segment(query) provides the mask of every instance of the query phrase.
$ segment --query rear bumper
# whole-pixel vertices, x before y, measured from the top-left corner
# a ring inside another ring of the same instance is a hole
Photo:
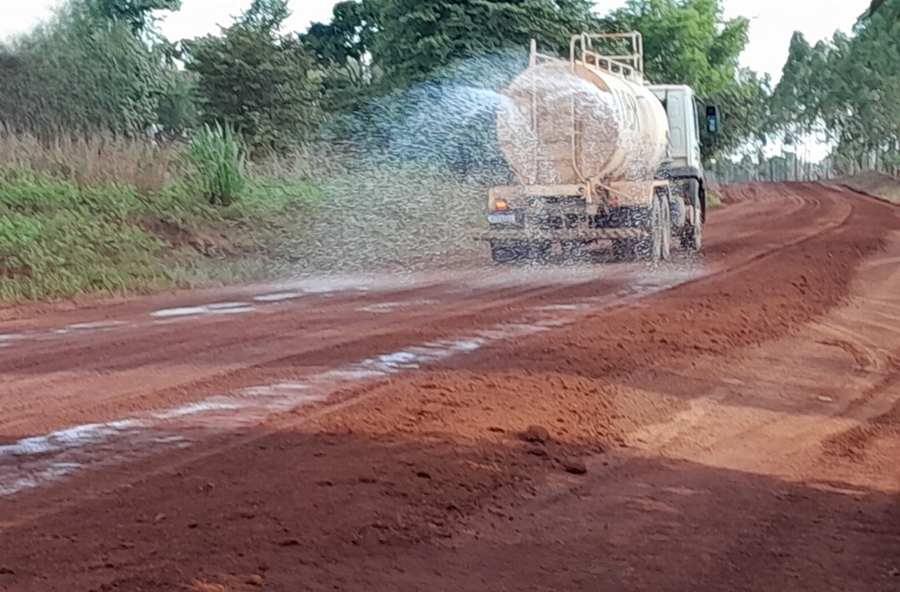
[[[627,189],[633,193],[632,199],[622,200],[623,194],[612,195],[606,188],[601,196],[592,196],[587,185],[561,185],[510,187],[494,187],[490,190],[487,219],[489,230],[477,234],[476,239],[487,241],[518,242],[585,243],[615,240],[639,240],[650,236],[649,208],[636,198],[646,197],[649,204],[659,181],[645,183],[617,184],[620,189]],[[502,207],[496,207],[497,202],[502,202]]]
[[[649,229],[630,227],[622,228],[578,229],[541,230],[517,228],[507,229],[492,229],[475,235],[475,240],[492,241],[581,241],[642,239],[650,235]]]

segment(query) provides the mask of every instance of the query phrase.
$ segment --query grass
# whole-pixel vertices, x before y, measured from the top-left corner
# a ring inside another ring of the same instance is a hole
[[[88,292],[121,292],[141,286],[154,287],[168,285],[170,278],[158,255],[166,246],[164,240],[141,227],[137,222],[163,207],[142,201],[133,187],[117,183],[103,188],[90,186],[82,188],[70,181],[54,178],[48,174],[20,169],[7,169],[0,178],[0,297],[10,300],[49,298]]]
[[[900,203],[900,180],[884,173],[866,172],[855,176],[838,179],[839,182],[853,188],[870,194],[890,202],[896,203]]]
[[[142,193],[161,190],[172,182],[177,170],[179,151],[177,146],[159,146],[143,141],[125,139],[105,134],[99,134],[77,139],[67,136],[61,136],[48,143],[39,141],[31,136],[6,133],[0,123],[0,164],[5,167],[47,172],[55,176],[73,181],[79,185],[103,185],[111,183],[123,183],[134,187]]]
[[[900,185],[895,187],[887,187],[881,188],[875,191],[875,195],[881,198],[894,203],[900,203]]]
[[[120,294],[256,278],[269,272],[268,256],[291,232],[291,227],[314,211],[323,194],[315,183],[289,174],[268,178],[247,173],[226,131],[209,130],[222,135],[185,148],[164,148],[96,137],[82,142],[61,141],[47,147],[27,138],[0,137],[0,301],[47,300],[82,294]]]
[[[191,140],[185,155],[186,170],[193,184],[212,205],[230,206],[240,198],[246,186],[247,180],[244,147],[237,133],[229,127],[222,128],[217,123],[215,127],[204,126]]]

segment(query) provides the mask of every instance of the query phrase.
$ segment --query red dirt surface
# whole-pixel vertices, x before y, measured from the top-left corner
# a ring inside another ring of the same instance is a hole
[[[586,590],[900,590],[900,295],[897,208],[847,191],[818,185],[786,184],[730,187],[726,206],[710,213],[702,262],[680,263],[657,273],[661,291],[620,296],[641,282],[629,266],[612,266],[581,276],[552,271],[465,272],[377,290],[312,295],[235,314],[177,317],[162,324],[148,314],[161,307],[184,306],[181,295],[131,301],[111,307],[20,315],[0,330],[17,336],[0,345],[0,444],[78,424],[158,411],[277,380],[303,381],[368,357],[460,335],[540,312],[541,319],[568,318],[568,323],[396,373],[342,382],[328,398],[233,428],[178,419],[168,427],[191,435],[192,445],[129,458],[116,443],[97,444],[107,464],[90,463],[66,476],[0,496],[0,590]],[[19,446],[17,456],[0,452],[0,489],[28,457]],[[118,321],[113,327],[54,330],[97,320]],[[249,289],[216,296],[219,301],[253,300]],[[496,273],[495,285],[479,282]]]

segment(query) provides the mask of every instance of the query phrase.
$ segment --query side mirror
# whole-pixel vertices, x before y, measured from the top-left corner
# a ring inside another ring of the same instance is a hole
[[[719,125],[719,111],[717,106],[711,105],[706,106],[706,124],[707,130],[710,134],[714,134],[718,133]]]

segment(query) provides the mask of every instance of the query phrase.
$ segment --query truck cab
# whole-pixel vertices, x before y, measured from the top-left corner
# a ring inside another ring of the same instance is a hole
[[[648,85],[648,89],[660,100],[666,112],[669,126],[668,154],[661,168],[661,176],[671,181],[674,188],[684,198],[674,202],[671,215],[677,226],[683,226],[690,233],[683,238],[695,248],[700,249],[700,230],[706,216],[706,191],[701,152],[700,127],[701,123],[697,107],[697,98],[692,88],[686,85]],[[718,131],[718,111],[716,107],[708,107],[705,124],[712,134]],[[682,224],[686,220],[688,225]]]
[[[650,85],[649,89],[661,102],[668,116],[669,130],[669,140],[668,169],[673,176],[702,178],[702,167],[699,128],[700,123],[697,110],[695,93],[688,85]]]

